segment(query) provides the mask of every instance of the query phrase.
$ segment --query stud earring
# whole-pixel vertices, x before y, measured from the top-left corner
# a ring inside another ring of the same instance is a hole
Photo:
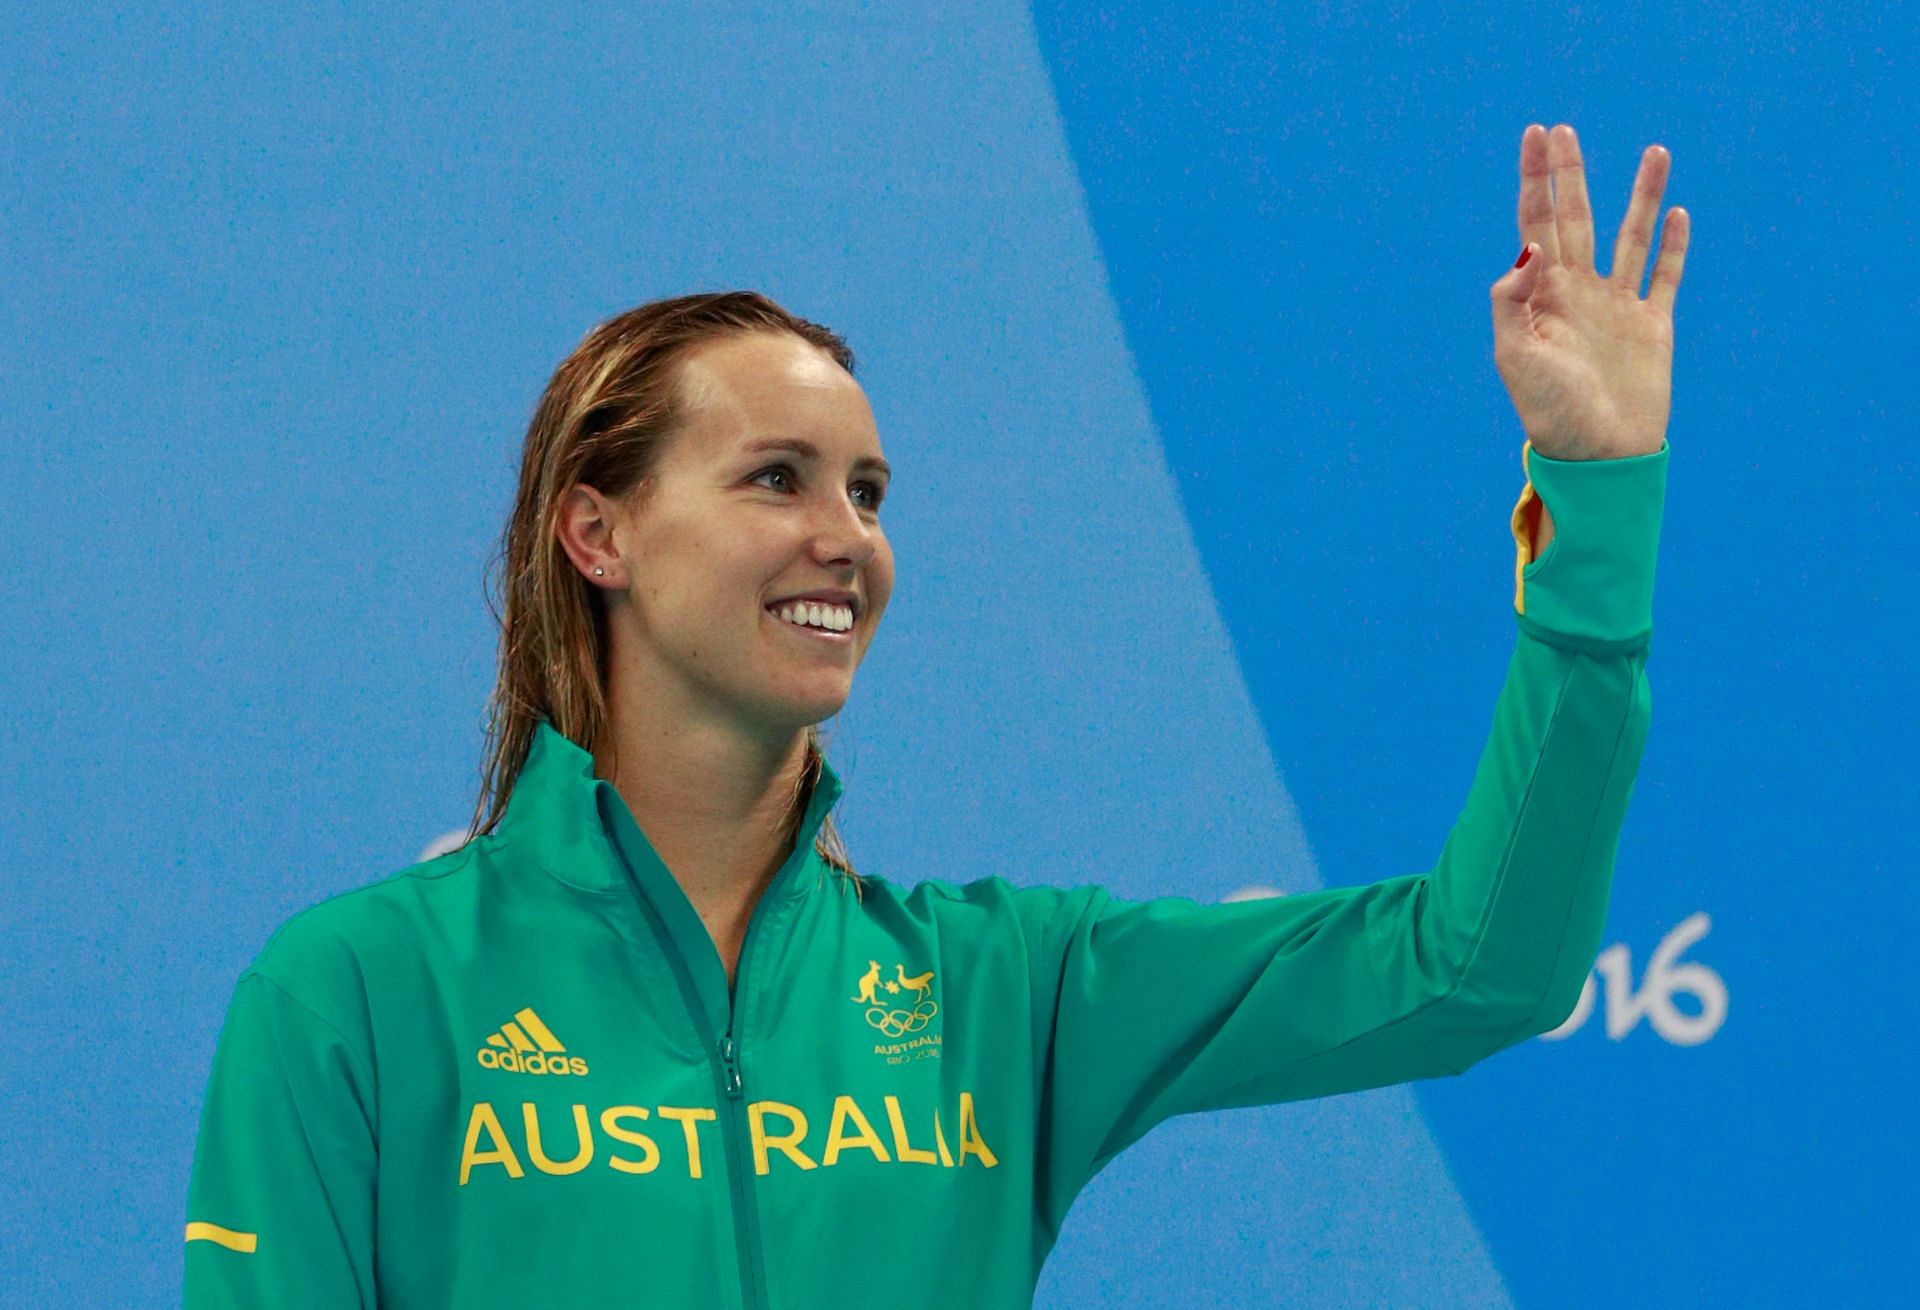
[[[597,576],[604,576],[604,568],[596,566],[593,573]]]

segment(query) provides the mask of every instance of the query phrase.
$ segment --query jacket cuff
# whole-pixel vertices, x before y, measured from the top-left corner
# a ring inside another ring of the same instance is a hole
[[[1517,550],[1514,606],[1519,626],[1547,644],[1599,653],[1642,650],[1650,643],[1656,555],[1663,512],[1669,448],[1665,439],[1657,452],[1603,460],[1560,460],[1546,457],[1526,442],[1521,451],[1526,483],[1509,519]],[[1544,502],[1554,521],[1555,535],[1538,559],[1533,559],[1529,508],[1535,499]]]

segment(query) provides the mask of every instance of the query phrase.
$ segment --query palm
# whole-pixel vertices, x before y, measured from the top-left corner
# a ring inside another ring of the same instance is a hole
[[[1669,209],[1660,257],[1646,299],[1638,294],[1669,165],[1666,150],[1655,145],[1645,152],[1616,245],[1609,277],[1599,277],[1594,264],[1594,232],[1577,140],[1570,126],[1538,133],[1531,125],[1522,136],[1519,219],[1523,240],[1539,247],[1526,269],[1512,271],[1494,287],[1496,365],[1532,444],[1543,454],[1556,459],[1608,459],[1656,452],[1664,440],[1670,412],[1673,345],[1672,308],[1687,244],[1687,211]]]

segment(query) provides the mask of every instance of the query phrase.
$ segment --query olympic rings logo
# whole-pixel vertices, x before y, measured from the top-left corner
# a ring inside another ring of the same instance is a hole
[[[890,1010],[881,1006],[871,1006],[865,1012],[866,1022],[890,1037],[897,1037],[922,1030],[939,1011],[938,1005],[930,997],[917,1002],[912,1010]]]

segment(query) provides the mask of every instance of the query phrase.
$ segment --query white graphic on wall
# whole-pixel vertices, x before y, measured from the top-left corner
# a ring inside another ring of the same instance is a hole
[[[466,843],[469,835],[467,828],[460,828],[451,830],[432,840],[425,846],[416,858],[417,862],[426,862],[457,849]]]
[[[1638,991],[1632,988],[1630,948],[1619,942],[1600,952],[1571,1014],[1559,1027],[1540,1035],[1540,1040],[1562,1040],[1578,1030],[1587,1020],[1602,989],[1596,986],[1595,973],[1604,980],[1605,1026],[1609,1039],[1620,1042],[1645,1018],[1659,1037],[1678,1046],[1703,1044],[1718,1032],[1727,1016],[1728,994],[1724,981],[1712,968],[1697,962],[1675,963],[1680,954],[1706,935],[1711,926],[1708,914],[1702,910],[1687,917],[1663,938],[1651,956]],[[1698,1013],[1689,1013],[1674,1003],[1674,996],[1690,995],[1698,1005]]]

